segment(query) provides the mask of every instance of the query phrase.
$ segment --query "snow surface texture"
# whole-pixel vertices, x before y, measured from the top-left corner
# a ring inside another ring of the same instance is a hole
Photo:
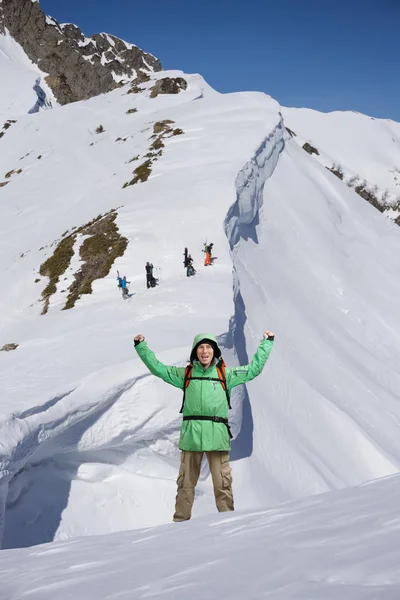
[[[42,109],[50,108],[57,103],[50,89],[44,80],[45,74],[35,65],[29,59],[19,44],[8,34],[0,35],[0,75],[1,79],[0,92],[0,119],[12,119],[26,113],[35,113]]]
[[[131,345],[134,333],[142,332],[162,362],[185,365],[193,336],[200,331],[214,331],[219,336],[228,365],[249,361],[266,327],[277,332],[274,350],[263,375],[233,394],[232,424],[235,435],[232,452],[236,508],[250,509],[353,485],[399,471],[400,406],[399,401],[400,318],[397,303],[400,292],[400,230],[307,154],[287,135],[278,103],[262,93],[219,95],[198,76],[174,72],[154,74],[141,93],[127,95],[128,86],[96,98],[17,120],[0,141],[6,151],[0,155],[0,174],[21,168],[0,191],[1,254],[0,301],[0,344],[19,343],[17,351],[1,354],[0,427],[0,508],[4,549],[55,540],[170,522],[179,460],[180,392],[149,375]],[[67,272],[43,317],[40,296],[48,281],[37,273],[63,233],[113,208],[118,208],[117,225],[130,244],[107,277],[94,283],[92,294],[84,296],[71,311],[62,311],[72,273]],[[148,152],[155,121],[171,118],[185,134],[166,139],[164,151],[147,182],[121,189],[138,163],[129,159]],[[184,75],[189,87],[181,94],[149,98],[154,79]],[[194,517],[215,511],[210,479],[205,464],[197,490]],[[161,271],[163,283],[155,289],[146,290],[144,264],[149,259]],[[132,298],[123,302],[115,282],[117,269],[131,281]],[[189,246],[198,274],[187,279],[182,264],[184,246]],[[204,240],[214,241],[215,261],[211,268],[202,267]],[[95,133],[101,123],[105,132]]]
[[[400,484],[399,475],[358,488],[325,494],[306,500],[289,503],[275,509],[224,514],[205,517],[187,523],[166,525],[155,528],[65,541],[28,549],[4,551],[0,553],[0,586],[2,600],[68,600],[72,598],[94,600],[162,598],[168,600],[203,600],[226,599],[235,600],[267,598],[277,600],[395,600],[400,597],[400,570],[399,520]]]
[[[370,189],[377,185],[379,189],[378,198],[386,189],[390,193],[388,201],[400,200],[400,124],[391,120],[376,119],[360,113],[336,111],[329,113],[322,113],[311,109],[283,108],[282,112],[287,126],[297,135],[293,139],[302,146],[307,141],[320,152],[319,156],[313,153],[313,157],[322,164],[330,168],[334,165],[341,166],[347,181],[355,176],[359,176],[360,184],[364,179]]]

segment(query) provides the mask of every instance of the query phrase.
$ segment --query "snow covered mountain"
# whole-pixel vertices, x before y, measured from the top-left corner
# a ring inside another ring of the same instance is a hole
[[[88,37],[83,34],[79,27],[73,24],[60,24],[53,18],[44,14],[37,0],[0,0],[0,34],[8,33],[21,47],[29,59],[45,74],[45,84],[50,87],[57,101],[62,104],[84,99],[112,90],[124,82],[132,80],[144,73],[161,70],[161,64],[153,55],[144,52],[137,47],[114,36],[103,33]]]
[[[132,336],[141,331],[162,362],[185,365],[193,336],[204,329],[218,334],[227,364],[247,363],[266,327],[276,332],[275,347],[263,375],[233,395],[232,426],[233,432],[232,461],[236,507],[243,510],[263,510],[278,503],[345,488],[397,473],[400,465],[400,372],[400,318],[396,300],[400,293],[400,228],[324,167],[332,160],[363,176],[365,172],[333,135],[301,116],[261,93],[218,94],[198,75],[150,70],[112,92],[59,107],[40,72],[9,33],[0,35],[0,73],[11,85],[0,89],[0,105],[4,124],[0,123],[0,349],[0,398],[0,529],[3,548],[16,548],[50,541],[168,523],[171,519],[179,460],[178,442],[181,394],[149,375],[133,349]],[[352,144],[380,186],[387,185],[389,170],[398,164],[398,124],[372,121],[379,137],[379,151],[366,141],[373,135],[356,114],[342,115]],[[197,490],[195,517],[215,512],[210,476],[205,465]],[[54,109],[28,114],[39,97],[30,87],[37,80]],[[123,302],[116,286],[117,269],[129,278],[132,296]],[[201,266],[204,240],[214,241],[215,259],[212,269]],[[144,264],[153,261],[160,286],[146,290]],[[196,276],[188,279],[182,265],[185,245],[195,258]],[[319,148],[321,159],[304,151],[298,141],[309,141]],[[234,518],[199,520],[199,529]],[[14,553],[0,553],[0,565],[12,558]]]
[[[286,125],[295,141],[313,155],[316,160],[334,172],[339,178],[352,187],[386,215],[400,222],[400,124],[391,120],[376,119],[359,113],[338,111],[330,113],[323,113],[309,109],[283,108],[282,112]]]

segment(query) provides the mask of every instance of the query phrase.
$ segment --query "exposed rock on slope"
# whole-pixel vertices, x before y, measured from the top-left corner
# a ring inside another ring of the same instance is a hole
[[[142,71],[158,71],[162,69],[160,62],[150,54],[144,52],[137,47],[108,34],[96,34],[89,38],[84,36],[79,27],[72,24],[60,24],[54,19],[45,15],[41,9],[38,1],[26,0],[3,0],[0,4],[0,34],[7,30],[22,47],[30,59],[43,71],[49,74],[46,80],[58,101],[62,104],[84,99],[112,90],[121,82],[133,79]]]
[[[281,108],[287,131],[302,148],[311,154],[315,160],[324,166],[373,206],[397,223],[400,212],[400,123],[390,120],[378,119],[352,111],[336,111],[325,113],[310,109]]]
[[[153,87],[150,94],[151,98],[155,98],[160,94],[178,94],[183,90],[187,90],[187,83],[185,79],[181,77],[173,78],[167,77],[158,80]]]

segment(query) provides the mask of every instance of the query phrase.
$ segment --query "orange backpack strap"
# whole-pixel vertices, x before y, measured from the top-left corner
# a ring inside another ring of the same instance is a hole
[[[189,364],[185,369],[184,375],[183,398],[180,413],[183,413],[185,400],[186,390],[190,383],[192,379],[200,380],[204,380],[219,381],[225,391],[228,404],[228,408],[231,409],[230,399],[230,395],[227,387],[226,378],[226,367],[224,362],[222,357],[216,366],[218,376],[218,380],[213,378],[203,377],[192,377],[193,364]]]
[[[185,400],[186,390],[191,380],[191,375],[193,368],[193,364],[189,364],[185,369],[184,375],[184,379],[183,396],[182,405],[179,413],[183,413],[184,405]]]
[[[222,358],[221,358],[216,367],[218,375],[218,377],[224,390],[226,394],[229,409],[231,409],[230,399],[230,395],[227,387],[226,378],[226,366]]]

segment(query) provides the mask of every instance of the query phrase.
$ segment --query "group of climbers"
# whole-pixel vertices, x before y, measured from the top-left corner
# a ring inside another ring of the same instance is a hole
[[[148,290],[151,287],[155,287],[158,283],[158,279],[155,278],[153,273],[154,271],[154,267],[152,263],[146,262],[145,266],[146,278],[146,285]],[[131,283],[126,279],[126,276],[121,277],[119,271],[117,271],[117,276],[118,288],[121,289],[123,299],[129,298],[129,289],[126,285]]]
[[[194,268],[193,263],[193,259],[188,252],[188,248],[184,248],[184,267],[186,271],[187,278],[196,274],[196,270]],[[214,243],[207,243],[207,241],[204,245],[203,251],[205,254],[204,266],[212,266],[213,262],[212,252]]]
[[[154,265],[147,261],[145,265],[146,279],[146,285],[147,289],[154,287],[158,284],[159,280],[154,275]],[[188,252],[187,246],[184,250],[184,267],[186,270],[186,276],[189,277],[196,275],[196,271],[194,267],[192,256]],[[129,298],[129,290],[127,286],[130,282],[126,280],[126,276],[121,277],[118,270],[117,273],[118,288],[121,289],[123,299]],[[205,242],[203,250],[205,254],[204,266],[211,266],[213,262],[212,254],[213,244]]]

